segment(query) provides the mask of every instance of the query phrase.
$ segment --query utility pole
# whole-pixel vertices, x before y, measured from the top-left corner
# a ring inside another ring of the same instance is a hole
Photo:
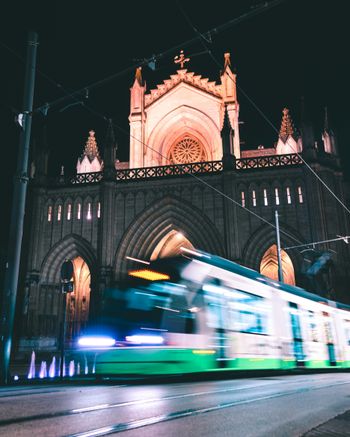
[[[275,222],[276,232],[277,248],[278,268],[278,278],[280,282],[283,282],[283,274],[281,256],[281,249],[280,238],[279,223],[279,219],[278,212],[279,211],[275,210]]]
[[[36,58],[38,42],[38,36],[36,32],[29,32],[27,44],[27,58],[25,76],[23,106],[22,121],[22,131],[20,135],[17,169],[14,180],[14,189],[9,238],[9,244],[5,276],[3,299],[1,311],[0,336],[1,343],[0,364],[0,384],[8,384],[9,380],[9,370],[17,293],[23,231],[25,208],[26,195],[28,182],[28,166],[32,116],[35,77],[36,69]]]

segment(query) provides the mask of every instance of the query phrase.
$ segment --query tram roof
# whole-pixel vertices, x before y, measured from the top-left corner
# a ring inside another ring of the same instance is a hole
[[[243,276],[253,280],[259,280],[260,282],[283,291],[308,299],[319,302],[329,303],[330,302],[334,302],[337,308],[338,308],[350,311],[350,306],[342,303],[333,301],[305,290],[305,289],[276,281],[261,274],[254,270],[216,255],[197,250],[195,251],[191,251],[188,255],[197,260]]]

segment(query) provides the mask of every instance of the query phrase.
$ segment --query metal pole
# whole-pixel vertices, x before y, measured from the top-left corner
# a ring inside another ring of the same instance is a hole
[[[63,379],[64,362],[65,354],[65,347],[66,327],[66,309],[67,293],[63,292],[63,313],[61,330],[60,359],[60,378]],[[62,286],[63,288],[63,283]]]
[[[36,66],[36,58],[38,42],[38,35],[34,32],[29,32],[27,45],[27,59],[25,77],[23,105],[23,129],[20,136],[19,149],[16,174],[14,180],[14,189],[9,238],[9,245],[5,276],[2,311],[0,329],[1,352],[0,383],[5,384],[9,383],[9,370],[17,292],[22,240],[25,209],[26,194],[28,181],[28,165],[34,90]]]
[[[278,212],[276,209],[275,214],[275,220],[276,232],[277,248],[278,268],[278,278],[280,282],[283,282],[283,274],[281,256],[281,248],[280,237]]]

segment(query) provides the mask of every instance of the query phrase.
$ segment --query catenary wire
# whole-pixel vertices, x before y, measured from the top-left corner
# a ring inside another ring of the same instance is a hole
[[[243,205],[197,176],[190,173],[191,176],[224,197],[262,221],[275,229],[277,229],[275,225]],[[216,34],[225,29],[258,13],[262,12],[261,8],[256,8],[253,12],[249,12],[222,25],[206,33],[216,33]],[[91,89],[91,86],[84,87],[78,91],[72,92],[68,91],[60,84],[41,71],[41,75],[61,89],[66,95],[65,100],[68,96],[79,102],[81,101],[75,96],[87,89]],[[83,103],[84,108],[96,116],[106,121],[111,120],[103,114],[97,111],[87,104]],[[161,153],[139,139],[130,134],[130,136],[143,145],[158,154],[163,158],[166,159]],[[277,0],[264,5],[265,11],[267,6],[270,8],[286,0]],[[279,231],[288,237],[301,244],[301,241],[285,231],[283,230]],[[125,134],[129,134],[127,131],[112,121],[113,126]],[[180,44],[175,47],[164,52],[162,56],[171,52],[183,46],[184,44]],[[23,61],[23,58],[3,43],[2,45]],[[116,75],[120,75],[135,68],[135,66],[131,66],[121,72]],[[35,110],[37,111],[41,110],[48,105],[51,107],[53,103],[46,103]],[[187,45],[197,40],[198,36],[188,41],[184,45]],[[105,80],[100,81],[94,84],[102,84]],[[64,100],[60,100],[61,103]],[[200,37],[203,38],[202,34]]]
[[[221,68],[221,65],[204,43],[204,39],[207,41],[206,35],[216,34],[225,29],[258,13],[264,12],[258,7],[253,13],[249,12],[203,34],[193,27],[188,18],[180,6],[180,8],[187,20],[194,30],[198,35],[197,37],[190,40],[183,44],[178,45],[160,55],[162,57],[178,48],[192,43],[200,39],[200,40],[215,63]],[[256,217],[265,223],[275,228],[276,226],[248,208],[241,205],[241,204],[194,174],[189,174],[194,178],[223,196],[224,197]],[[84,91],[91,88],[91,85],[85,87],[78,91],[70,92],[40,70],[40,74],[61,90],[67,95],[63,99],[70,97],[77,100],[75,96]],[[236,86],[261,115],[278,134],[278,131],[272,123],[261,110],[237,84]],[[83,103],[83,106],[90,112],[106,121],[109,120],[106,116]],[[331,193],[337,198],[331,190],[313,170],[298,153],[297,153],[304,163],[320,180]],[[139,139],[130,134],[130,136],[141,143],[146,147],[157,153],[162,157],[165,158],[161,153]],[[6,49],[10,51],[16,56],[23,61],[23,58],[16,53],[6,45],[1,43]],[[92,84],[92,86],[98,85],[112,79],[112,76],[111,76],[107,78]],[[136,66],[131,66],[113,76],[115,77],[133,69]],[[281,230],[282,233],[298,242],[302,242],[293,236],[285,231]],[[265,6],[265,11],[267,6],[271,7],[275,6],[283,1],[279,0],[271,3]],[[124,133],[128,133],[126,131],[114,122],[113,121],[113,126]],[[51,106],[53,103],[47,103],[36,110],[42,109],[47,105]],[[348,212],[350,212],[342,202],[338,199]],[[229,75],[228,75],[232,81],[234,79]],[[147,59],[144,63],[148,62]]]
[[[325,182],[314,170],[303,157],[295,148],[293,144],[289,143],[290,139],[287,139],[287,143],[297,156],[301,159],[304,164],[312,173],[318,180],[331,194],[346,211],[350,214],[350,210],[342,201],[331,189]],[[227,71],[224,72],[230,80],[235,84],[238,89],[242,94],[248,101],[257,111],[273,130],[279,136],[279,132],[276,127],[260,108],[249,96],[239,85],[233,77],[229,75]],[[177,1],[177,4],[184,17],[193,30],[199,37],[201,43],[211,58],[218,67],[221,68],[221,65],[217,59],[212,52],[207,46],[206,42],[206,38],[199,31],[191,22],[188,16],[182,7],[179,1]]]
[[[196,36],[175,46],[174,46],[157,55],[153,55],[149,58],[140,63],[127,67],[120,71],[100,80],[96,81],[73,92],[74,95],[80,95],[87,89],[91,90],[92,89],[101,86],[130,71],[134,71],[137,67],[147,65],[152,61],[161,59],[182,48],[190,45],[196,42],[200,37]],[[242,22],[268,10],[278,5],[287,1],[288,0],[273,0],[269,2],[265,2],[246,13],[230,20],[206,32],[207,35],[216,35],[232,26]],[[55,100],[48,104],[51,107],[62,102],[73,95],[69,95]],[[35,111],[42,110],[47,104],[46,102],[45,104],[35,109]]]

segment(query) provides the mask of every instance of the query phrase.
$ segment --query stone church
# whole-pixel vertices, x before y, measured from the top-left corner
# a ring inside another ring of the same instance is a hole
[[[295,129],[289,109],[283,108],[280,132],[271,148],[261,146],[253,150],[241,150],[239,113],[240,107],[236,87],[237,76],[232,71],[230,54],[225,54],[219,84],[186,69],[188,60],[181,51],[173,74],[154,89],[148,90],[142,76],[141,67],[137,69],[130,91],[130,157],[128,163],[117,160],[113,122],[109,126],[103,144],[97,144],[94,131],[90,130],[82,155],[78,158],[75,175],[49,178],[47,174],[47,151],[42,149],[35,156],[35,172],[31,181],[28,248],[23,268],[25,281],[19,292],[17,322],[18,350],[43,349],[54,350],[58,345],[60,326],[63,319],[63,303],[66,298],[67,339],[73,339],[83,331],[86,324],[98,311],[101,293],[107,287],[118,283],[135,264],[130,258],[146,260],[177,254],[181,247],[196,248],[222,256],[259,271],[270,277],[277,278],[276,232],[274,226],[275,210],[279,215],[281,234],[283,275],[285,282],[302,286],[332,298],[344,296],[344,284],[349,283],[349,247],[341,241],[335,246],[325,244],[307,248],[289,248],[306,243],[326,240],[349,234],[349,222],[345,212],[305,165],[305,160],[341,200],[345,198],[343,177],[338,156],[336,139],[326,117],[323,132],[315,132],[308,120],[302,119],[299,128]],[[67,258],[74,263],[74,292],[66,295],[61,293],[60,269]]]

